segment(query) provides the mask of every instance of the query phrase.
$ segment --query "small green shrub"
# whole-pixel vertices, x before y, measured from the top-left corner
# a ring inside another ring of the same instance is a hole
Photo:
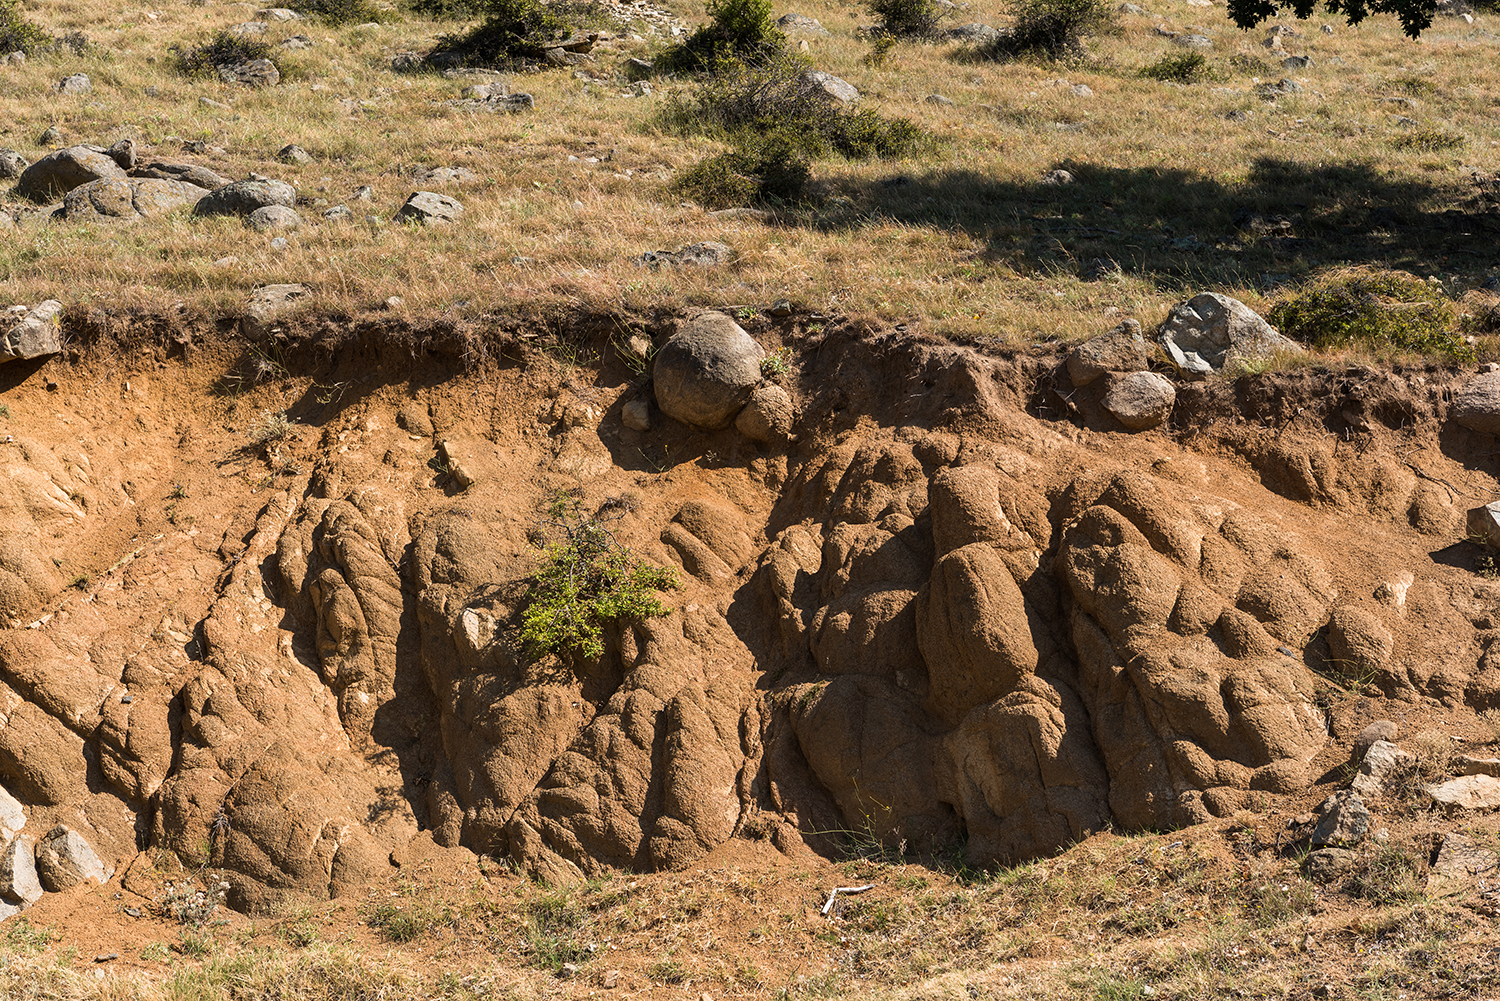
[[[750,205],[753,201],[775,204],[793,203],[801,200],[811,173],[807,155],[779,132],[738,149],[708,158],[686,170],[673,181],[673,189],[710,210]]]
[[[1467,138],[1460,134],[1432,127],[1421,127],[1400,135],[1391,142],[1396,149],[1426,152],[1441,152],[1461,148],[1467,144]]]
[[[760,63],[774,58],[784,51],[786,36],[774,25],[771,0],[710,0],[706,9],[712,20],[697,30],[684,41],[661,55],[656,61],[657,67],[668,72],[699,72],[713,69],[727,62]]]
[[[268,58],[271,52],[270,43],[238,37],[226,31],[220,31],[208,42],[191,50],[178,50],[177,55],[178,69],[187,76],[213,75],[216,67],[227,64],[231,65],[258,59]]]
[[[536,659],[549,655],[594,658],[603,655],[603,625],[618,620],[639,620],[669,613],[655,592],[680,586],[674,570],[643,565],[612,534],[607,524],[624,516],[629,508],[619,503],[608,503],[592,516],[582,516],[578,499],[561,495],[551,504],[540,535],[545,542],[543,561],[528,582],[521,619],[520,638],[529,656]]]
[[[1473,360],[1473,347],[1456,332],[1455,309],[1438,288],[1405,272],[1364,269],[1341,269],[1323,275],[1287,298],[1276,303],[1267,314],[1268,321],[1288,336],[1325,348],[1358,343],[1373,347],[1390,347],[1422,354],[1434,354],[1464,361]]]
[[[472,20],[483,16],[485,4],[484,0],[411,0],[407,8],[413,13],[434,20]]]
[[[1210,78],[1211,70],[1204,56],[1200,53],[1193,52],[1167,56],[1141,70],[1139,76],[1164,82],[1174,82],[1184,84],[1190,84]]]
[[[1108,29],[1113,23],[1111,5],[1104,0],[1010,0],[1009,11],[1014,17],[1013,27],[992,45],[991,54],[1002,59],[1026,56],[1053,60],[1079,56],[1084,53],[1083,39]]]
[[[391,901],[377,906],[368,921],[369,926],[377,930],[389,941],[400,943],[411,942],[428,932],[443,925],[455,923],[456,917],[446,909],[439,911],[419,903],[403,907]]]
[[[578,25],[601,24],[610,21],[610,15],[600,6],[585,2],[569,2],[547,3],[542,0],[479,0],[484,21],[466,34],[445,37],[439,41],[438,51],[462,53],[473,58],[494,62],[540,55],[546,43],[561,40],[570,36]]]
[[[286,0],[289,8],[328,25],[335,26],[383,21],[389,17],[387,12],[365,0]]]
[[[881,20],[882,30],[886,35],[908,38],[930,38],[936,35],[943,12],[935,0],[866,0],[867,9]]]
[[[46,32],[32,24],[22,16],[19,6],[19,0],[0,0],[0,54],[7,54],[14,51],[22,51],[29,55],[52,46],[55,42]]]
[[[564,965],[582,963],[590,957],[592,951],[578,938],[589,918],[585,909],[565,891],[555,891],[531,901],[525,907],[525,925],[522,935],[522,950],[529,965],[560,976],[564,971]]]

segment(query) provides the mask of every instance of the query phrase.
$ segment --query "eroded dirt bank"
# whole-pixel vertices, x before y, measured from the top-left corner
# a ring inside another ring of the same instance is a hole
[[[1464,510],[1495,498],[1495,440],[1444,421],[1446,404],[1466,371],[1304,368],[1182,386],[1168,426],[1132,436],[1099,407],[1100,388],[1067,386],[1052,348],[996,354],[852,321],[747,323],[765,350],[788,349],[782,382],[798,407],[792,441],[766,447],[734,431],[698,433],[655,412],[647,432],[624,427],[620,411],[650,387],[618,346],[633,333],[661,345],[682,319],[479,340],[450,329],[344,331],[308,324],[251,341],[188,322],[125,325],[75,316],[73,356],[0,371],[0,682],[0,779],[28,810],[28,832],[65,822],[126,873],[147,848],[225,871],[234,907],[255,912],[361,891],[417,838],[498,856],[554,881],[614,868],[689,867],[736,835],[828,850],[848,831],[985,865],[1045,855],[1101,829],[1165,829],[1233,814],[1255,800],[1300,803],[1337,777],[1362,726],[1418,710],[1463,722],[1500,705],[1500,671],[1489,656],[1499,582],[1474,572],[1480,549],[1463,541]],[[615,629],[597,660],[527,663],[513,633],[541,511],[559,491],[575,491],[589,510],[615,500],[618,538],[650,562],[682,568],[670,615]]]

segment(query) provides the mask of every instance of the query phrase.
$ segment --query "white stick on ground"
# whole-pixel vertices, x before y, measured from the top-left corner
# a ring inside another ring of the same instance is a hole
[[[838,894],[855,894],[862,893],[875,888],[875,884],[866,884],[866,885],[854,887],[844,887],[834,888],[831,892],[827,901],[821,911],[822,915],[828,915],[833,905]]]

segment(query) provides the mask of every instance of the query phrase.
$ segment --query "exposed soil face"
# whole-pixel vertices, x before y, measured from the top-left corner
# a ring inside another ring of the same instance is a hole
[[[164,321],[161,331],[119,330],[73,359],[2,373],[0,521],[0,777],[27,808],[29,833],[63,822],[84,835],[132,893],[157,894],[165,857],[223,872],[236,910],[275,914],[328,898],[363,899],[416,851],[466,848],[557,883],[619,870],[684,870],[750,839],[787,853],[834,852],[850,835],[985,867],[1046,856],[1102,830],[1165,830],[1274,809],[1294,814],[1339,782],[1353,736],[1377,718],[1419,728],[1440,715],[1452,735],[1483,742],[1475,712],[1500,706],[1500,671],[1489,656],[1499,582],[1475,573],[1479,548],[1463,541],[1463,511],[1493,498],[1495,441],[1444,422],[1446,403],[1467,374],[1444,370],[1297,370],[1185,386],[1168,429],[1129,435],[1100,407],[1101,387],[1070,388],[1050,350],[998,355],[857,322],[750,326],[765,349],[791,348],[785,384],[799,406],[792,444],[768,448],[735,432],[698,433],[657,413],[644,433],[622,425],[621,407],[651,390],[602,336],[573,342],[586,364],[524,331],[484,349],[420,332],[398,342],[365,335],[326,351],[315,332],[237,355],[203,330]],[[596,660],[529,662],[514,636],[542,511],[559,491],[574,491],[590,512],[613,499],[618,539],[648,562],[682,570],[669,615],[614,627]],[[659,347],[678,320],[642,322]],[[260,357],[266,379],[243,378]]]

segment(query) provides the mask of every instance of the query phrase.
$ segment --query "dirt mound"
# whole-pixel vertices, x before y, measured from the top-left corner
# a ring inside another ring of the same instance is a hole
[[[233,906],[254,911],[356,892],[420,836],[504,857],[555,881],[614,867],[683,868],[740,834],[828,849],[849,835],[989,865],[1044,855],[1104,828],[1163,829],[1231,815],[1251,796],[1300,795],[1322,779],[1364,720],[1330,718],[1322,694],[1332,679],[1386,698],[1484,708],[1500,704],[1500,671],[1490,661],[1495,590],[1459,539],[1463,508],[1491,498],[1493,457],[1473,462],[1481,436],[1443,422],[1451,372],[1296,372],[1181,387],[1172,425],[1129,436],[1100,407],[1108,380],[1073,391],[1055,354],[998,355],[848,323],[815,333],[767,326],[751,330],[767,349],[790,345],[798,422],[784,447],[659,420],[650,432],[624,426],[620,410],[652,390],[618,358],[581,370],[536,351],[469,372],[349,346],[296,376],[213,395],[224,361],[188,348],[186,360],[123,360],[102,351],[6,388],[0,543],[0,778],[27,808],[29,832],[65,821],[119,868],[147,848],[226,870]],[[516,638],[540,512],[560,490],[623,512],[614,534],[646,561],[682,569],[669,615],[610,628],[600,657],[533,661]]]

